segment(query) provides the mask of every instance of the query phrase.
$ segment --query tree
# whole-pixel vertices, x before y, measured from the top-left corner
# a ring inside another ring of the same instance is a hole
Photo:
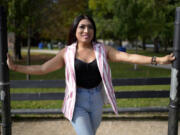
[[[20,59],[22,58],[21,53],[21,47],[23,43],[28,45],[27,64],[30,65],[30,56],[31,40],[33,36],[37,31],[38,29],[37,27],[38,21],[40,17],[41,10],[44,6],[48,5],[49,0],[38,0],[34,1],[30,0],[9,0],[8,3],[8,31],[16,33],[15,34],[15,39],[14,55],[14,59]],[[22,42],[24,41],[22,40],[27,39],[27,43]],[[28,81],[30,78],[30,77],[28,74],[27,77]]]
[[[88,1],[86,0],[57,0],[56,2],[51,4],[50,6],[43,9],[43,13],[47,15],[42,19],[41,19],[40,25],[41,23],[41,37],[48,39],[55,40],[63,40],[63,41],[67,40],[67,38],[70,26],[72,24],[74,17],[82,13],[84,13],[88,12]]]
[[[33,33],[34,30],[37,23],[37,20],[39,16],[40,11],[42,6],[44,6],[44,2],[47,5],[48,0],[39,0],[35,1],[27,0],[9,0],[8,3],[8,31],[16,33],[15,34],[15,59],[21,59],[21,46],[23,39],[29,37],[31,38],[31,36],[27,36],[30,34],[30,31],[32,35]]]
[[[165,10],[166,24],[165,22],[164,28],[161,34],[160,33],[160,37],[162,41],[163,47],[164,45],[164,50],[167,51],[167,47],[171,46],[172,48],[173,44],[173,37],[174,29],[175,13],[176,7],[179,7],[180,5],[180,1],[176,0],[169,0]]]
[[[171,42],[172,44],[172,32],[174,20],[174,10],[175,8],[180,2],[174,1],[173,2],[173,6],[169,3],[173,1],[167,0],[110,0],[112,1],[104,0],[90,0],[89,3],[89,8],[92,10],[94,17],[97,21],[98,30],[100,30],[101,36],[105,38],[109,38],[111,35],[113,39],[119,40],[117,39],[127,40],[131,41],[133,43],[138,40],[142,40],[143,42],[143,47],[145,50],[145,46],[146,40],[153,40],[154,42],[154,50],[155,52],[159,52],[159,44],[162,43],[166,45],[165,48],[170,45]],[[103,24],[101,23],[104,22]],[[108,27],[110,26],[111,28]]]
[[[113,27],[114,29],[113,23],[114,25],[113,16],[114,16],[112,10],[112,4],[111,2],[113,1],[105,0],[97,0],[99,1],[93,0],[89,0],[89,7],[92,12],[94,20],[95,20],[97,29],[98,29],[97,32],[97,38],[106,39],[112,39],[116,40],[115,33],[114,35],[114,31]]]
[[[106,37],[106,38],[111,36],[114,40],[126,40],[126,39],[134,43],[135,39],[136,41],[140,32],[140,26],[138,20],[138,14],[141,12],[140,7],[137,1],[135,0],[110,0],[112,1],[105,0],[101,0],[97,1],[93,0],[90,0],[89,5],[90,8],[94,14],[94,18],[98,18],[97,26],[99,26],[98,29],[99,31],[99,28],[101,32],[99,33],[103,33],[104,37]],[[104,20],[104,23],[106,20],[105,26],[106,24],[106,29],[102,28],[104,27],[101,22],[100,20]]]

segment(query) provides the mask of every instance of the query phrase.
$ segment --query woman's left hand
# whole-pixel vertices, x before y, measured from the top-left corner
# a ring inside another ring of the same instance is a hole
[[[160,57],[160,59],[158,63],[161,64],[171,64],[175,59],[175,55],[174,57],[173,53],[170,54],[163,57]]]

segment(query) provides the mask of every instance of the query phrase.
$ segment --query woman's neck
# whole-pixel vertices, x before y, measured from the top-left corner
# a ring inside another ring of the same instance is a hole
[[[92,44],[93,43],[81,43],[81,42],[77,44],[77,48],[80,49],[91,49],[93,47]]]

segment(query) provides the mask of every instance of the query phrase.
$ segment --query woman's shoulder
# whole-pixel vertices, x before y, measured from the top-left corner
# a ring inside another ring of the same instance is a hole
[[[112,47],[108,45],[104,45],[104,46],[107,52],[108,51],[112,49]]]
[[[60,50],[59,51],[57,54],[57,56],[64,58],[65,53],[66,49],[66,48],[67,47],[63,48]]]

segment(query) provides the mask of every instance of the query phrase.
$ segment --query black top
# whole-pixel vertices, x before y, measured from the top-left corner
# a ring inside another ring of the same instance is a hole
[[[75,68],[76,78],[76,82],[77,86],[89,89],[92,88],[93,88],[99,85],[102,79],[101,80],[101,76],[98,68],[96,59],[93,61],[89,63],[87,63],[83,61],[76,58],[75,61]]]

